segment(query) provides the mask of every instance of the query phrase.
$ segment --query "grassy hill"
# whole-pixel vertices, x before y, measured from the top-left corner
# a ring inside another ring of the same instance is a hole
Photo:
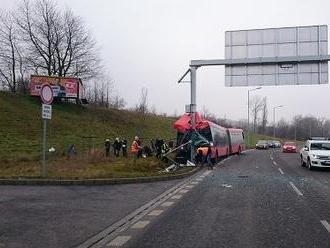
[[[122,111],[111,109],[105,109],[86,107],[68,103],[53,104],[52,120],[48,121],[48,147],[55,147],[58,153],[65,152],[70,144],[75,144],[78,152],[86,151],[91,147],[103,149],[104,140],[109,137],[112,142],[117,137],[122,137],[127,139],[130,145],[135,135],[141,136],[143,144],[148,144],[150,139],[159,137],[169,139],[175,137],[175,132],[172,127],[173,118],[169,118],[157,116],[144,116],[128,111]],[[33,98],[28,96],[13,94],[6,92],[0,92],[0,161],[12,161],[39,160],[42,147],[42,133],[41,104],[39,98]]]

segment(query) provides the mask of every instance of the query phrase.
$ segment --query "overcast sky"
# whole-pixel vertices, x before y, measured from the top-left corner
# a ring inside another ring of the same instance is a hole
[[[178,85],[177,81],[188,68],[191,59],[224,59],[224,35],[226,30],[248,29],[321,24],[329,24],[329,18],[330,0],[249,0],[231,1],[209,0],[94,0],[57,0],[58,4],[64,8],[69,7],[78,15],[82,17],[99,44],[105,64],[115,81],[115,86],[121,96],[125,98],[129,106],[133,106],[138,100],[142,86],[148,88],[149,98],[149,104],[155,106],[158,112],[174,113],[181,114],[184,110],[184,105],[190,102],[190,91],[189,84]],[[224,86],[224,66],[197,69],[197,102],[199,110],[205,107],[211,112],[219,116],[237,120],[247,117],[247,87],[229,88]],[[308,115],[312,114],[318,117],[330,118],[329,98],[330,92],[329,84],[315,86],[295,86],[265,87],[258,91],[254,91],[251,95],[267,96],[269,108],[269,120],[272,121],[272,107],[278,105],[285,105],[285,107],[277,110],[277,119],[284,118],[289,120],[296,114]],[[16,2],[12,0],[1,0],[1,8],[13,8]]]

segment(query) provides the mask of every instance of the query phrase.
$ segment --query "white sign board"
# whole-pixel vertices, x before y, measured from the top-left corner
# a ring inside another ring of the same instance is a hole
[[[44,119],[48,119],[50,120],[52,116],[52,105],[44,104],[42,104],[42,118]]]
[[[307,26],[250,30],[230,31],[226,32],[225,37],[225,46],[226,60],[230,60],[258,58],[298,57],[311,56],[320,56],[328,54],[328,32],[326,24],[319,26]],[[225,72],[225,85],[228,86],[285,85],[314,84],[324,84],[328,83],[328,63],[323,61],[301,61],[298,63],[281,63],[226,65]]]

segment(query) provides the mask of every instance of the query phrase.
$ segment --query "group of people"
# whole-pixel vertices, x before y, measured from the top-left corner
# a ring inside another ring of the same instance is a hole
[[[160,139],[152,140],[151,142],[151,146],[142,146],[142,142],[138,136],[135,136],[135,137],[130,147],[130,153],[136,157],[137,158],[152,156],[153,153],[155,153],[157,158],[158,158],[166,162],[167,160],[166,156],[165,155],[169,152],[170,148],[169,146],[164,140]],[[111,146],[113,149],[114,156],[118,157],[120,156],[120,152],[122,151],[122,155],[123,157],[127,157],[127,141],[126,139],[122,139],[116,138],[114,142],[111,145],[110,139],[106,139],[105,144],[105,153],[107,157],[110,155]]]
[[[119,157],[120,155],[120,151],[122,151],[122,155],[123,157],[127,157],[127,140],[125,139],[121,139],[121,140],[117,137],[113,143],[113,144],[111,144],[110,139],[106,139],[105,142],[104,147],[105,145],[105,153],[107,157],[111,154],[110,153],[111,145],[112,145],[114,154],[114,156]]]

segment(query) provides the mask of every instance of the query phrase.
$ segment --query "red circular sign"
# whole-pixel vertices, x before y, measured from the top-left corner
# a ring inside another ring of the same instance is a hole
[[[48,84],[43,84],[41,87],[40,94],[41,100],[42,100],[44,104],[51,104],[53,100],[53,91],[50,85]]]

